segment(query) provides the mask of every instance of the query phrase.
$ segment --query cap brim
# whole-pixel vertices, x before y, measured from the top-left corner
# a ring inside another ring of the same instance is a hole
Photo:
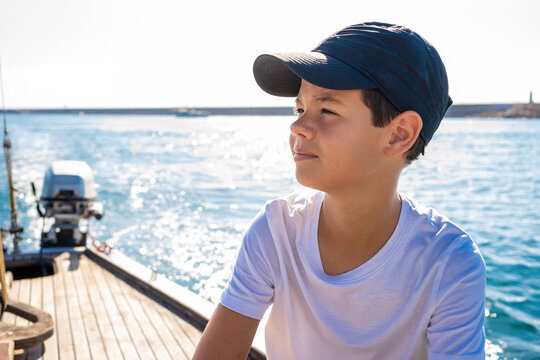
[[[260,55],[255,61],[253,68],[254,76],[257,83],[265,92],[275,96],[292,97],[297,96],[303,79],[315,85],[329,89],[343,90],[377,88],[376,84],[358,70],[335,58],[318,52],[308,53],[284,53]]]

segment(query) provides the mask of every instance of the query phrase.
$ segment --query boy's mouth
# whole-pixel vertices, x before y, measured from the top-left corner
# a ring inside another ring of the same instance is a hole
[[[304,160],[317,158],[317,156],[315,154],[300,148],[297,148],[293,149],[293,157],[294,161],[300,161]]]

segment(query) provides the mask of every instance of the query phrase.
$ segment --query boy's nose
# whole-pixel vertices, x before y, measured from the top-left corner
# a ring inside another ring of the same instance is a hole
[[[309,139],[313,138],[314,132],[312,127],[308,124],[304,115],[304,116],[300,117],[292,123],[290,127],[291,133],[294,137]]]

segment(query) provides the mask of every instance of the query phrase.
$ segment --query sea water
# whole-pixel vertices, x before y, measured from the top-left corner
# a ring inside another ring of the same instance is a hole
[[[166,116],[44,115],[8,115],[8,127],[12,143],[14,183],[18,190],[19,221],[25,228],[21,249],[37,249],[42,225],[37,213],[30,183],[35,182],[39,195],[45,170],[53,160],[83,160],[94,170],[99,200],[104,204],[105,215],[101,221],[90,221],[91,233],[120,251],[208,299],[217,302],[230,274],[244,231],[266,200],[292,192],[299,187],[294,178],[294,167],[288,147],[288,132],[292,117],[232,117],[180,118]],[[488,268],[486,314],[489,359],[540,359],[540,119],[446,119],[428,147],[425,156],[405,170],[400,183],[400,191],[422,203],[436,208],[468,231],[479,246]],[[5,166],[2,162],[0,181],[0,224],[9,227],[9,206]]]

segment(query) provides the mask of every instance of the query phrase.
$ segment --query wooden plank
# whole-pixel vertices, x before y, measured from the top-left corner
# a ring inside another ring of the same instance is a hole
[[[11,300],[18,300],[18,295],[20,287],[20,280],[15,280],[17,281],[13,281],[12,287],[8,290],[8,301]],[[2,322],[6,324],[15,324],[16,318],[17,317],[13,314],[7,312],[3,314],[2,318]]]
[[[112,294],[107,283],[108,279],[105,278],[106,273],[100,267],[96,267],[91,273],[94,278],[96,284],[100,284],[97,287],[106,310],[108,316],[111,321],[114,331],[125,359],[141,359],[134,345],[134,342],[124,320],[123,316],[117,306],[114,298],[114,294]]]
[[[65,294],[65,302],[68,309],[71,334],[72,344],[76,359],[90,359],[90,355],[80,308],[78,302],[76,291],[73,286],[71,275],[72,271],[68,270],[73,268],[73,255],[77,255],[70,253],[61,254],[58,270],[62,280]],[[61,357],[63,354],[62,350],[60,350]]]
[[[93,262],[89,261],[86,257],[81,262],[81,272],[78,273],[76,279],[86,286],[80,286],[86,289],[91,295],[90,303],[97,320],[103,343],[106,353],[106,358],[114,360],[123,358],[122,352],[118,343],[117,338],[101,297],[100,291],[91,272],[100,271]],[[92,355],[94,352],[92,349]]]
[[[71,277],[73,281],[73,285],[76,290],[86,333],[92,359],[106,359],[107,357],[102,336],[99,327],[92,303],[88,293],[87,284],[84,283],[82,274],[83,270],[81,265],[79,265],[79,270],[71,272]],[[82,263],[87,260],[81,256],[80,263]]]
[[[42,277],[31,278],[31,293],[29,305],[30,303],[30,305],[39,309],[42,309]]]
[[[53,281],[55,298],[56,330],[58,346],[58,352],[61,356],[63,360],[75,360],[75,352],[72,335],[70,319],[70,314],[67,301],[67,296],[65,291],[62,267],[63,267],[65,263],[69,262],[69,257],[67,253],[60,255],[57,259],[58,273],[53,276]]]
[[[157,330],[173,359],[183,360],[187,360],[191,359],[193,354],[190,356],[184,351],[177,338],[177,334],[173,332],[163,319],[161,314],[157,309],[157,307],[163,307],[137,290],[132,289],[135,298],[139,300],[146,314],[152,321],[156,330]]]
[[[77,360],[82,360],[91,359],[88,336],[83,317],[83,311],[80,305],[80,300],[77,292],[76,285],[73,279],[73,273],[79,271],[79,261],[81,254],[73,253],[69,253],[66,261],[62,261],[59,270],[63,276],[67,302],[69,309],[72,336],[75,350],[75,356]]]
[[[55,321],[55,328],[53,336],[44,342],[44,353],[43,360],[56,360],[59,358],[58,349],[57,335],[58,331],[58,323],[56,319],[55,306],[55,298],[53,277],[58,276],[58,274],[47,276],[42,278],[42,288],[43,310],[47,312],[52,316]]]
[[[103,273],[105,276],[106,282],[113,295],[114,300],[122,316],[134,343],[137,344],[137,350],[142,359],[155,359],[156,357],[150,346],[149,342],[145,335],[145,333],[137,322],[135,315],[129,306],[128,300],[120,290],[117,278],[113,275],[109,273]]]
[[[26,304],[29,304],[30,302],[31,291],[32,279],[21,279],[20,282],[20,287],[19,291],[18,300],[19,301]],[[29,321],[20,317],[16,317],[15,325],[20,326],[25,326],[29,325]]]
[[[196,346],[198,343],[202,335],[201,331],[200,331],[180,317],[177,316],[175,319],[177,322],[187,335],[191,342]]]
[[[196,345],[190,338],[184,329],[177,320],[178,316],[162,306],[156,303],[155,302],[154,307],[160,315],[169,330],[173,333],[175,338],[179,344],[182,348],[187,357],[190,359],[193,357]]]
[[[20,280],[15,280],[12,282],[12,286],[9,288],[8,289],[8,297],[11,299],[17,300],[18,298],[18,294],[20,286]]]
[[[31,295],[29,304],[34,307],[39,309],[43,309],[42,292],[42,277],[36,277],[31,279]],[[26,355],[28,359],[36,359],[40,358],[44,351],[44,347],[42,343],[38,345],[25,350]]]
[[[174,347],[175,342],[169,343],[164,338],[168,332],[155,323],[159,320],[152,317],[147,310],[151,307],[152,300],[145,296],[144,296],[120,279],[117,279],[117,284],[127,300],[129,305],[146,337],[157,359],[165,359],[169,358],[176,359],[184,355],[182,351],[178,346]],[[173,357],[173,351],[177,355]],[[169,338],[172,339],[172,337],[169,333]]]
[[[16,320],[16,316],[13,314],[6,312],[2,315],[2,317],[1,322],[7,324],[14,325]]]
[[[155,326],[151,319],[144,310],[148,305],[144,303],[142,304],[136,296],[137,291],[129,286],[121,280],[117,278],[116,283],[127,302],[139,325],[153,352],[157,359],[164,359],[171,358],[170,354]],[[152,301],[146,297],[144,300],[147,302]]]

